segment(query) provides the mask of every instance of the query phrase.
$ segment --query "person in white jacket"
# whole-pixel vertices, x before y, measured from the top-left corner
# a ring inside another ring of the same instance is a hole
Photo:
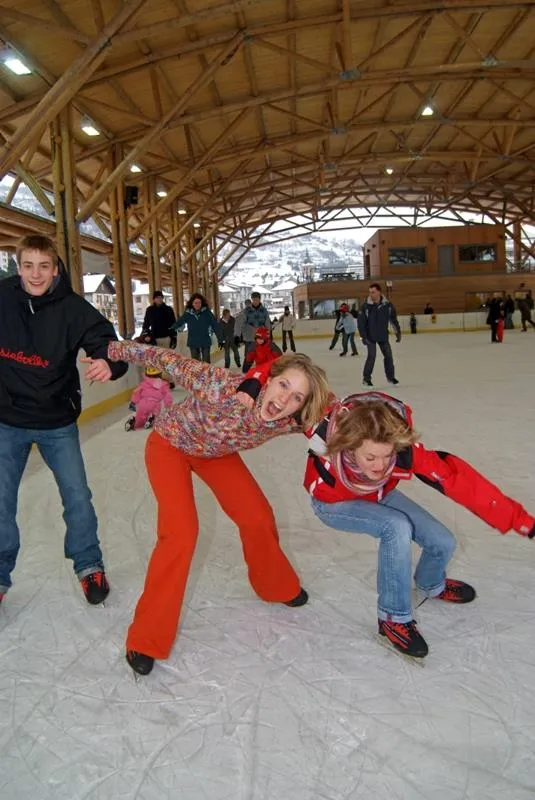
[[[340,318],[335,329],[342,331],[342,345],[343,349],[340,354],[340,358],[346,356],[348,349],[348,344],[351,343],[352,356],[358,356],[358,353],[355,341],[356,325],[355,319],[350,312],[349,306],[345,303],[340,306]]]
[[[284,306],[284,314],[281,316],[280,321],[282,329],[282,350],[285,354],[287,350],[287,337],[289,341],[291,350],[295,354],[296,350],[293,333],[296,323],[295,316],[290,311],[289,306]]]

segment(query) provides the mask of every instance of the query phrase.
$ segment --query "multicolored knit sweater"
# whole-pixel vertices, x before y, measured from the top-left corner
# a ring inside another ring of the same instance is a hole
[[[266,422],[261,419],[259,411],[265,389],[260,394],[252,411],[245,408],[236,398],[237,387],[244,381],[244,375],[232,375],[225,369],[184,357],[173,351],[127,341],[112,341],[108,350],[108,358],[113,361],[123,361],[153,367],[166,372],[182,387],[190,392],[190,396],[163,412],[156,418],[154,430],[180,450],[189,455],[211,458],[227,455],[241,450],[252,449],[277,436],[302,432],[294,418],[287,418],[273,422]]]

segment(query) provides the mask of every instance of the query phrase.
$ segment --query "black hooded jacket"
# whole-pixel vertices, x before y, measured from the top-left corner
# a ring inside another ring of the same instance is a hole
[[[112,324],[84,299],[73,291],[64,266],[60,263],[59,274],[48,293],[39,297],[30,296],[24,289],[19,275],[0,280],[0,422],[14,427],[36,429],[54,429],[74,423],[81,411],[81,396],[80,379],[76,363],[80,347],[93,359],[105,358],[111,368],[113,381],[125,374],[128,367],[126,363],[108,361],[107,354],[108,342],[118,339]]]

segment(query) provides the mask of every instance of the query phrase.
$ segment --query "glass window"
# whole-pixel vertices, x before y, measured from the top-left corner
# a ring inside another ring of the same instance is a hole
[[[492,245],[464,245],[459,246],[459,262],[492,262],[496,261],[496,245],[492,244]]]
[[[423,264],[427,264],[427,253],[425,247],[416,247],[412,248],[389,248],[388,252],[389,264],[392,265],[402,265]]]

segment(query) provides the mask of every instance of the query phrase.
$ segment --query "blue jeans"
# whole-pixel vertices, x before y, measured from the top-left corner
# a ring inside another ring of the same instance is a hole
[[[366,533],[379,539],[379,547],[377,581],[379,619],[405,623],[413,620],[412,605],[412,553],[411,542],[415,541],[423,550],[414,575],[416,586],[430,597],[440,594],[445,587],[446,567],[455,549],[455,539],[452,533],[440,522],[416,503],[397,490],[393,490],[377,503],[361,500],[332,503],[325,503],[312,499],[312,506],[316,515],[327,527],[352,533]]]
[[[63,518],[66,524],[66,531],[64,547],[65,557],[73,560],[74,570],[80,579],[94,571],[103,568],[102,554],[97,534],[97,519],[92,503],[81,452],[78,429],[75,423],[53,430],[22,429],[0,423],[0,593],[4,593],[12,585],[10,577],[15,565],[20,545],[19,531],[16,520],[19,485],[34,442],[37,446],[44,461],[52,471],[58,487],[64,508]]]

